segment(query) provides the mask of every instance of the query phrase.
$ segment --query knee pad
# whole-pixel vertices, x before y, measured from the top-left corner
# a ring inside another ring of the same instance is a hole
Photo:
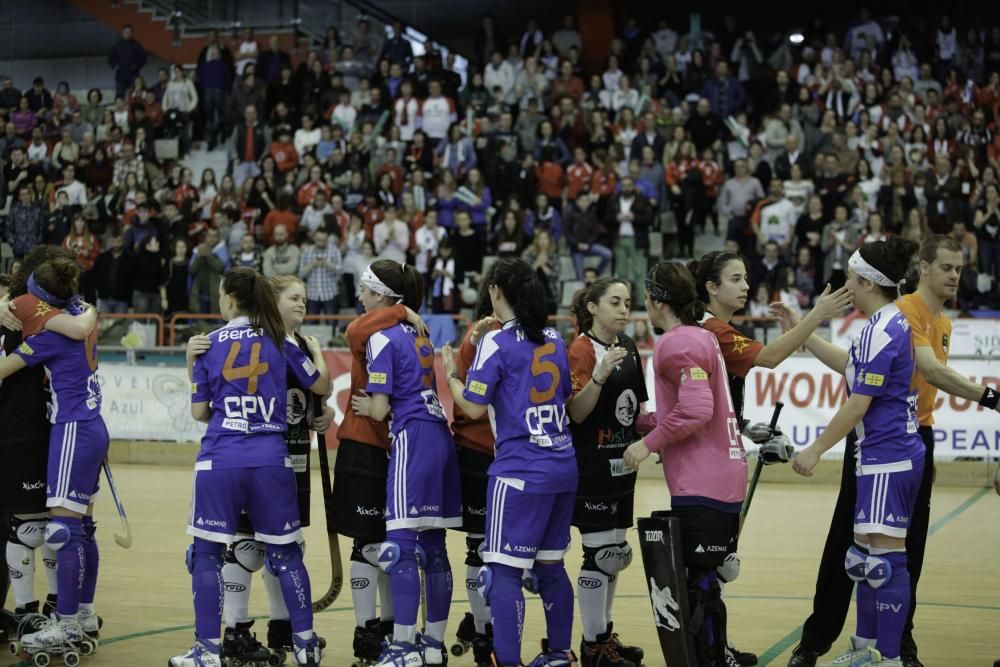
[[[288,543],[290,544],[272,545],[267,545],[265,563],[268,570],[273,576],[278,577],[283,573],[295,570],[300,570],[304,568],[302,547],[297,543]]]
[[[485,564],[480,567],[477,578],[477,590],[483,598],[486,603],[489,604],[489,595],[492,588],[492,570],[488,564]]]
[[[236,539],[227,551],[225,557],[225,564],[237,564],[247,571],[251,573],[259,571],[264,567],[265,553],[265,548],[263,544],[252,538],[244,537]]]
[[[85,516],[82,518],[83,538],[85,542],[94,542],[96,535],[96,521],[90,516]]]
[[[375,567],[379,567],[378,557],[382,542],[363,542],[359,540],[354,540],[350,559],[354,562],[365,563]]]
[[[16,515],[9,516],[10,528],[8,542],[22,545],[31,549],[36,549],[42,546],[45,542],[45,533],[47,520],[43,518],[29,518]]]
[[[860,548],[856,544],[852,544],[848,549],[845,556],[845,570],[849,578],[855,582],[860,582],[866,580],[866,574],[868,553]]]
[[[401,551],[400,546],[396,542],[387,540],[381,544],[378,553],[376,564],[387,574],[391,574],[398,564],[401,557]]]
[[[729,583],[733,581],[739,576],[741,564],[740,558],[737,553],[727,554],[723,564],[716,569],[719,579],[725,583]]]
[[[215,569],[221,570],[223,565],[225,550],[225,546],[205,540],[199,540],[188,546],[185,556],[185,563],[189,573],[194,574],[197,565],[207,562]]]
[[[887,583],[893,577],[893,568],[891,562],[887,559],[880,555],[873,555],[869,554],[866,559],[865,564],[865,578],[872,588],[877,589]]]
[[[519,569],[501,564],[487,564],[479,571],[478,584],[479,590],[487,604],[491,604],[491,599],[494,595],[517,593],[521,587],[519,579]]]
[[[467,552],[465,564],[472,567],[481,567],[485,564],[481,557],[485,547],[485,536],[467,536],[466,539]]]
[[[418,558],[427,573],[434,573],[451,572],[451,568],[446,548],[435,548],[427,550],[421,554],[421,550],[418,544]]]
[[[613,577],[630,565],[632,560],[632,550],[628,542],[620,544],[612,544],[595,547],[583,546],[584,556],[582,570],[599,571],[609,576]]]
[[[82,527],[67,524],[57,520],[51,520],[45,525],[44,536],[44,544],[54,551],[58,551],[72,542],[82,540]]]

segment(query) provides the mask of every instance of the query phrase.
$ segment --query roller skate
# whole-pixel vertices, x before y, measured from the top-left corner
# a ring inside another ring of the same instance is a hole
[[[292,636],[293,646],[293,658],[296,665],[315,667],[320,664],[322,657],[322,652],[326,645],[325,640],[314,634],[309,640],[304,640],[295,635]]]
[[[605,635],[606,641],[612,645],[620,656],[637,666],[643,665],[644,652],[642,648],[635,646],[624,645],[620,640],[619,635],[614,632],[613,622],[609,622]]]
[[[877,665],[882,664],[882,655],[872,646],[866,645],[862,645],[858,638],[851,636],[849,640],[849,650],[831,662],[822,664],[821,667],[865,667],[869,665]]]
[[[637,665],[620,654],[611,642],[607,633],[602,635],[598,635],[596,641],[590,642],[582,639],[580,649],[580,667],[638,667]]]
[[[22,658],[28,656],[35,667],[48,667],[53,656],[59,655],[67,667],[75,667],[80,663],[81,655],[91,655],[96,649],[96,643],[86,636],[78,620],[74,617],[48,621],[39,631],[22,636]]]
[[[58,599],[56,594],[50,594],[47,594],[45,602],[43,603],[41,613],[45,616],[51,619],[54,619],[57,608],[57,603]]]
[[[364,627],[356,627],[354,632],[353,647],[355,659],[351,667],[368,667],[378,661],[387,642],[382,621],[374,619],[366,622]]]
[[[168,667],[222,667],[222,661],[220,655],[221,646],[208,641],[198,639],[188,653],[170,658],[168,661]]]
[[[286,619],[273,619],[268,622],[267,645],[272,654],[272,659],[269,664],[273,667],[284,664],[288,653],[292,651],[292,633],[290,620]]]
[[[554,651],[549,649],[548,640],[544,638],[541,641],[541,653],[530,662],[527,667],[573,667],[577,665],[578,661],[576,656],[571,650],[561,651]]]
[[[385,645],[380,655],[375,663],[375,667],[421,667],[424,663],[423,655],[420,647],[416,644],[399,641],[394,641]]]
[[[34,601],[22,607],[16,608],[13,617],[14,628],[8,639],[8,647],[11,654],[17,656],[22,655],[22,637],[37,632],[47,625],[50,619],[39,612],[39,601]]]
[[[472,649],[474,661],[477,667],[492,667],[493,639],[493,633],[492,624],[488,623],[486,626],[486,632],[482,634],[477,633],[472,645]]]
[[[736,662],[741,667],[752,667],[758,664],[758,655],[748,652],[739,650],[734,646],[732,642],[728,642],[726,652],[731,655]]]
[[[444,643],[426,635],[417,634],[417,647],[423,657],[423,664],[429,666],[446,666],[448,662],[448,652]]]
[[[224,632],[221,654],[223,665],[227,667],[240,667],[244,665],[256,667],[262,667],[266,665],[271,665],[272,653],[256,639],[256,635],[249,631],[254,621],[237,623],[236,628],[226,628]]]
[[[456,631],[456,642],[451,645],[450,650],[452,655],[456,657],[461,657],[471,650],[476,637],[474,617],[471,613],[466,612],[463,618],[460,622]]]
[[[103,619],[95,613],[92,609],[88,610],[80,609],[77,615],[77,618],[86,636],[93,641],[96,649],[100,635],[99,631],[103,624]]]

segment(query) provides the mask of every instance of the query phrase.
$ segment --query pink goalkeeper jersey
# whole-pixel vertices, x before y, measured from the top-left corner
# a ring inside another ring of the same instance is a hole
[[[726,367],[716,337],[698,326],[682,325],[665,334],[657,341],[652,361],[655,373],[656,411],[639,417],[639,429],[648,448],[662,456],[664,472],[674,505],[706,505],[724,511],[738,512],[746,491],[747,479],[746,457],[728,386]]]

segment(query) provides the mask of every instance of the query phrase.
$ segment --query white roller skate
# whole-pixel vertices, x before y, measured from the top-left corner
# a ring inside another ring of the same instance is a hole
[[[870,665],[876,665],[882,662],[881,654],[872,646],[866,644],[855,636],[851,636],[849,640],[849,650],[836,658],[832,661],[826,663],[822,663],[820,667],[866,667]]]
[[[222,661],[220,656],[221,646],[204,640],[197,640],[193,647],[185,654],[173,657],[168,660],[168,667],[222,667]]]
[[[424,665],[431,666],[435,666],[446,665],[448,652],[444,643],[436,640],[426,635],[417,633],[417,645],[423,657]]]
[[[95,650],[99,644],[99,633],[102,623],[102,619],[92,610],[85,610],[81,609],[77,614],[77,618],[86,636],[92,643]],[[83,655],[88,655],[91,653],[85,653],[81,651]]]
[[[22,653],[21,639],[26,635],[37,632],[47,625],[50,619],[39,612],[39,602],[35,601],[15,609],[13,616],[14,631],[8,636],[8,647],[11,654],[19,657]]]
[[[319,637],[314,633],[311,639],[305,640],[301,639],[295,634],[292,635],[294,664],[315,667],[320,664],[322,657],[322,652],[326,645],[325,640]]]
[[[422,667],[424,664],[424,659],[420,648],[415,644],[399,641],[393,641],[385,646],[374,667]]]
[[[46,626],[31,634],[24,635],[21,640],[23,653],[30,657],[32,664],[38,667],[48,667],[53,656],[60,655],[67,667],[74,667],[79,664],[81,655],[91,655],[96,649],[96,643],[86,636],[76,616],[49,621]]]

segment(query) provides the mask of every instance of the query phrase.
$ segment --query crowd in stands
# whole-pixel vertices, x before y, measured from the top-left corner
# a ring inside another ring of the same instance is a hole
[[[274,37],[259,43],[250,29],[230,40],[212,32],[195,65],[162,69],[147,79],[146,54],[127,26],[108,60],[114,71],[114,100],[95,89],[77,98],[66,83],[2,81],[0,92],[2,187],[8,202],[0,233],[18,258],[39,243],[61,244],[75,251],[83,271],[85,296],[107,312],[217,312],[219,278],[231,266],[250,266],[268,275],[297,274],[306,281],[309,313],[337,313],[356,304],[357,275],[376,257],[412,263],[427,277],[428,302],[436,313],[456,312],[469,298],[489,256],[524,256],[543,277],[553,314],[589,268],[624,276],[640,286],[634,300],[639,308],[648,257],[693,257],[699,235],[746,256],[752,297],[748,315],[777,298],[806,309],[824,284],[843,284],[847,259],[858,245],[897,234],[918,241],[934,233],[953,235],[967,252],[958,305],[962,309],[1000,308],[1000,134],[1000,25],[954,25],[946,15],[926,29],[862,12],[845,32],[816,26],[793,44],[786,33],[756,34],[727,17],[700,34],[684,34],[666,23],[626,21],[602,55],[604,67],[586,69],[581,38],[570,16],[552,32],[530,20],[522,34],[505,35],[490,16],[482,18],[465,76],[454,71],[454,59],[432,52],[416,57],[398,24],[384,37],[363,19],[349,37],[332,29],[297,62]],[[198,145],[228,152],[227,173],[192,173],[181,160]]]

